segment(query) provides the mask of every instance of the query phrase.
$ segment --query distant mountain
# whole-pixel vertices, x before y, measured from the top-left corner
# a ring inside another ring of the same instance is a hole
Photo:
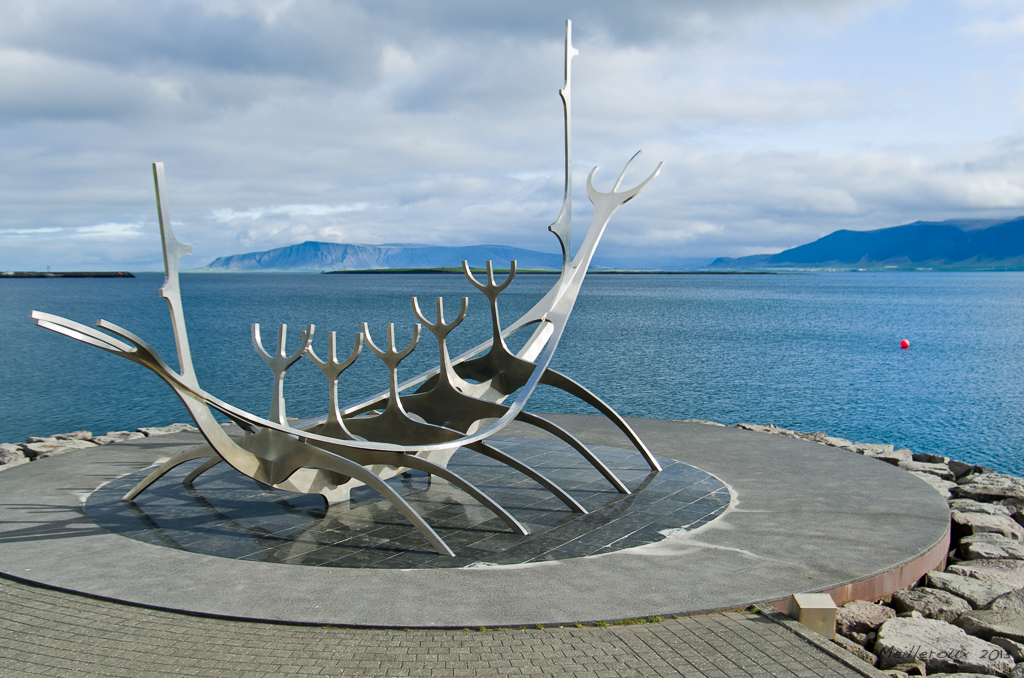
[[[483,266],[487,260],[493,261],[496,268],[507,268],[514,258],[519,269],[541,269],[560,270],[562,262],[561,254],[549,254],[515,247],[492,245],[464,246],[465,247],[391,244],[379,245],[361,245],[315,242],[308,242],[269,250],[217,258],[206,266],[204,270],[236,271],[306,271],[435,268],[459,266],[464,259],[474,267]]]
[[[939,222],[921,222],[870,231],[839,230],[810,243],[772,255],[756,255],[738,258],[720,258],[713,261],[709,268],[737,269],[784,268],[895,269],[1024,269],[1024,216],[1009,220],[950,220]]]

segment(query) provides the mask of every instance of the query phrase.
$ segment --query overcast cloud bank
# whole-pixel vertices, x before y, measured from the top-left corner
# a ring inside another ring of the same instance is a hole
[[[561,203],[561,59],[564,19],[574,20],[574,147],[579,227],[590,221],[583,183],[592,165],[602,166],[595,181],[607,191],[622,164],[641,147],[637,179],[664,159],[667,167],[642,197],[614,218],[601,249],[706,258],[782,251],[840,228],[873,229],[924,219],[1011,217],[1024,213],[1021,109],[1024,104],[1024,14],[1017,3],[994,0],[908,0],[647,2],[638,7],[613,2],[485,3],[330,2],[326,0],[96,2],[10,0],[0,13],[0,270],[160,269],[161,264],[149,162],[165,162],[171,211],[179,238],[195,246],[190,268],[222,256],[315,240],[346,243],[506,244],[556,253],[558,243],[546,231]]]

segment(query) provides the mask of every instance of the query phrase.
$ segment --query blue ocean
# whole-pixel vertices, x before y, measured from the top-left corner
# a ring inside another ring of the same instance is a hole
[[[1024,273],[837,272],[775,275],[592,274],[587,279],[553,363],[627,416],[762,423],[940,454],[1024,476]],[[34,326],[28,314],[35,308],[91,325],[101,317],[144,337],[173,366],[176,358],[166,303],[157,294],[163,274],[141,274],[135,279],[0,279],[0,442],[85,428],[98,433],[189,420],[182,405],[155,375],[132,363]],[[434,297],[443,296],[447,319],[456,316],[462,296],[470,297],[468,317],[449,337],[453,355],[490,337],[490,317],[486,299],[457,274],[189,274],[181,276],[182,295],[196,369],[204,389],[256,414],[269,413],[272,375],[252,347],[251,323],[260,323],[264,347],[276,350],[279,324],[287,324],[286,352],[294,351],[307,324],[315,324],[314,349],[323,357],[329,331],[337,331],[339,358],[349,353],[362,321],[380,346],[386,341],[386,323],[393,323],[400,350],[411,340],[415,320],[409,298],[416,295],[428,319],[434,317]],[[302,360],[286,375],[285,392],[289,416],[317,416],[327,408],[327,381],[310,361]],[[386,389],[386,371],[377,357],[366,350],[339,382],[343,402],[351,402]],[[555,280],[554,275],[521,274],[498,299],[502,320],[509,323],[535,303]],[[532,411],[588,412],[588,406],[542,386],[530,402]],[[400,367],[400,376],[410,376],[437,364],[437,343],[426,331],[419,346]]]

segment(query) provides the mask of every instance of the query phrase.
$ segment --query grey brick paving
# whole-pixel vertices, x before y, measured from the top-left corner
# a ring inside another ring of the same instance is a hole
[[[473,631],[451,630],[401,630],[295,626],[191,616],[103,601],[0,579],[0,675],[12,678],[35,676],[125,676],[130,677],[203,676],[259,678],[265,676],[356,676],[405,677],[548,676],[594,678],[636,676],[704,678],[745,676],[800,677],[807,676],[846,677],[883,675],[864,665],[838,659],[784,625],[758,614],[733,612],[687,617],[643,625]]]

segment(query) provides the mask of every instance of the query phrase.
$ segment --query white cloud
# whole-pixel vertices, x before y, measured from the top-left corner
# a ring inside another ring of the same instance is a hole
[[[61,232],[64,229],[56,228],[37,228],[33,229],[9,229],[0,231],[0,238],[25,238],[43,235],[45,234]]]
[[[966,29],[967,32],[981,38],[1010,38],[1024,35],[1024,14],[1006,18],[1002,20],[983,20],[977,21],[969,25]]]
[[[76,228],[69,236],[73,238],[94,239],[112,239],[135,238],[143,235],[141,224],[133,223],[106,223]]]
[[[239,211],[228,208],[221,208],[212,211],[211,216],[216,222],[231,222],[241,220],[255,221],[267,217],[316,217],[347,213],[365,210],[370,205],[366,202],[343,205],[328,205],[304,204],[257,207]]]
[[[608,2],[429,4],[317,0],[96,2],[10,0],[0,30],[0,265],[1,269],[46,262],[63,268],[119,262],[119,267],[160,265],[149,162],[165,161],[176,233],[195,249],[197,266],[218,256],[315,240],[343,242],[506,243],[553,251],[557,245],[547,230],[562,200],[561,22],[571,15],[580,56],[574,63],[574,162],[579,229],[589,221],[583,181],[591,166],[599,163],[598,186],[607,191],[624,162],[641,147],[634,181],[665,159],[666,169],[642,196],[616,215],[606,236],[607,246],[683,256],[714,256],[784,249],[840,228],[877,228],[920,219],[1009,216],[1024,210],[1024,68],[1024,55],[1013,40],[984,40],[979,31],[1017,25],[1016,4],[935,0],[821,2],[814,0],[653,1],[639,6]]]

